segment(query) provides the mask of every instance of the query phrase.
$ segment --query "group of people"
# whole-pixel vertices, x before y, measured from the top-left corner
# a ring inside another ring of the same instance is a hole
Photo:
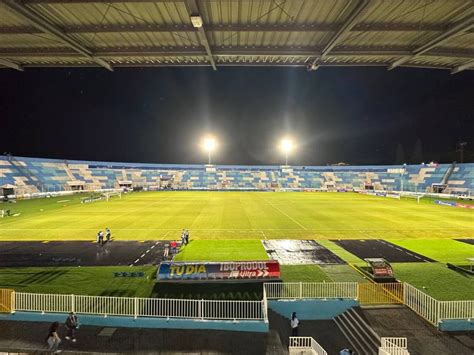
[[[98,244],[102,246],[107,242],[109,242],[111,239],[111,232],[109,228],[107,226],[105,229],[105,235],[104,237],[104,233],[102,230],[97,233],[97,237],[96,239]]]
[[[189,230],[185,229],[183,229],[181,237],[182,244],[180,245],[187,245],[189,242]]]
[[[61,342],[61,339],[58,333],[60,325],[59,322],[54,322],[50,327],[46,341],[48,346],[48,350],[54,353],[58,353],[62,351],[58,349]],[[74,312],[71,312],[65,322],[65,326],[67,330],[66,340],[71,340],[74,344],[76,341],[76,332],[79,326],[79,322],[77,317]]]

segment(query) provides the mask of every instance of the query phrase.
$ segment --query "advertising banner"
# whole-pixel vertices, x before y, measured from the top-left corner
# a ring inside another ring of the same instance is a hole
[[[256,261],[234,262],[161,262],[157,274],[157,281],[201,281],[244,280],[258,280],[260,279],[265,280],[276,279],[280,278],[280,266],[278,262],[274,260],[268,261]]]

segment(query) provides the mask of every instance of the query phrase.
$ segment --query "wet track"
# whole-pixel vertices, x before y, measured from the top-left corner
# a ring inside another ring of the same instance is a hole
[[[60,242],[56,241],[54,242],[0,242],[0,267],[70,266],[112,266],[135,265],[158,264],[163,258],[165,246],[170,242],[160,241],[113,241],[101,246],[96,243],[84,241],[76,241]]]

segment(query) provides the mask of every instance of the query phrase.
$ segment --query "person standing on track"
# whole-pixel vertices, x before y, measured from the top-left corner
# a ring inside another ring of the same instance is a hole
[[[66,320],[65,324],[68,331],[67,332],[67,336],[65,337],[67,340],[71,340],[72,342],[76,342],[76,336],[75,338],[77,327],[78,329],[78,319],[74,312],[70,312],[68,317]]]
[[[296,312],[293,312],[292,314],[290,323],[292,331],[292,336],[294,337],[298,336],[298,332],[299,320],[296,315]]]

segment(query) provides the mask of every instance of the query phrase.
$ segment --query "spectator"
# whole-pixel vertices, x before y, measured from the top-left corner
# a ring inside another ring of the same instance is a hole
[[[76,336],[75,338],[76,332],[77,327],[78,329],[78,319],[74,312],[71,312],[66,320],[65,324],[67,328],[67,334],[65,338],[72,341],[72,342],[76,342]]]
[[[349,348],[344,348],[346,349],[342,349],[339,354],[340,355],[352,355],[355,353]]]
[[[296,312],[293,312],[291,317],[291,321],[290,323],[292,330],[292,336],[296,337],[297,335],[298,337],[298,332],[299,320],[296,315]]]
[[[181,244],[184,245],[185,245],[186,241],[186,234],[185,229],[182,230],[181,239]]]
[[[176,254],[177,248],[177,243],[174,239],[173,242],[172,240],[170,244],[171,248],[171,253],[172,255]]]
[[[59,323],[58,322],[54,322],[50,327],[47,339],[48,349],[48,350],[53,352],[54,353],[58,353],[62,351],[58,350],[61,340],[58,334]]]

